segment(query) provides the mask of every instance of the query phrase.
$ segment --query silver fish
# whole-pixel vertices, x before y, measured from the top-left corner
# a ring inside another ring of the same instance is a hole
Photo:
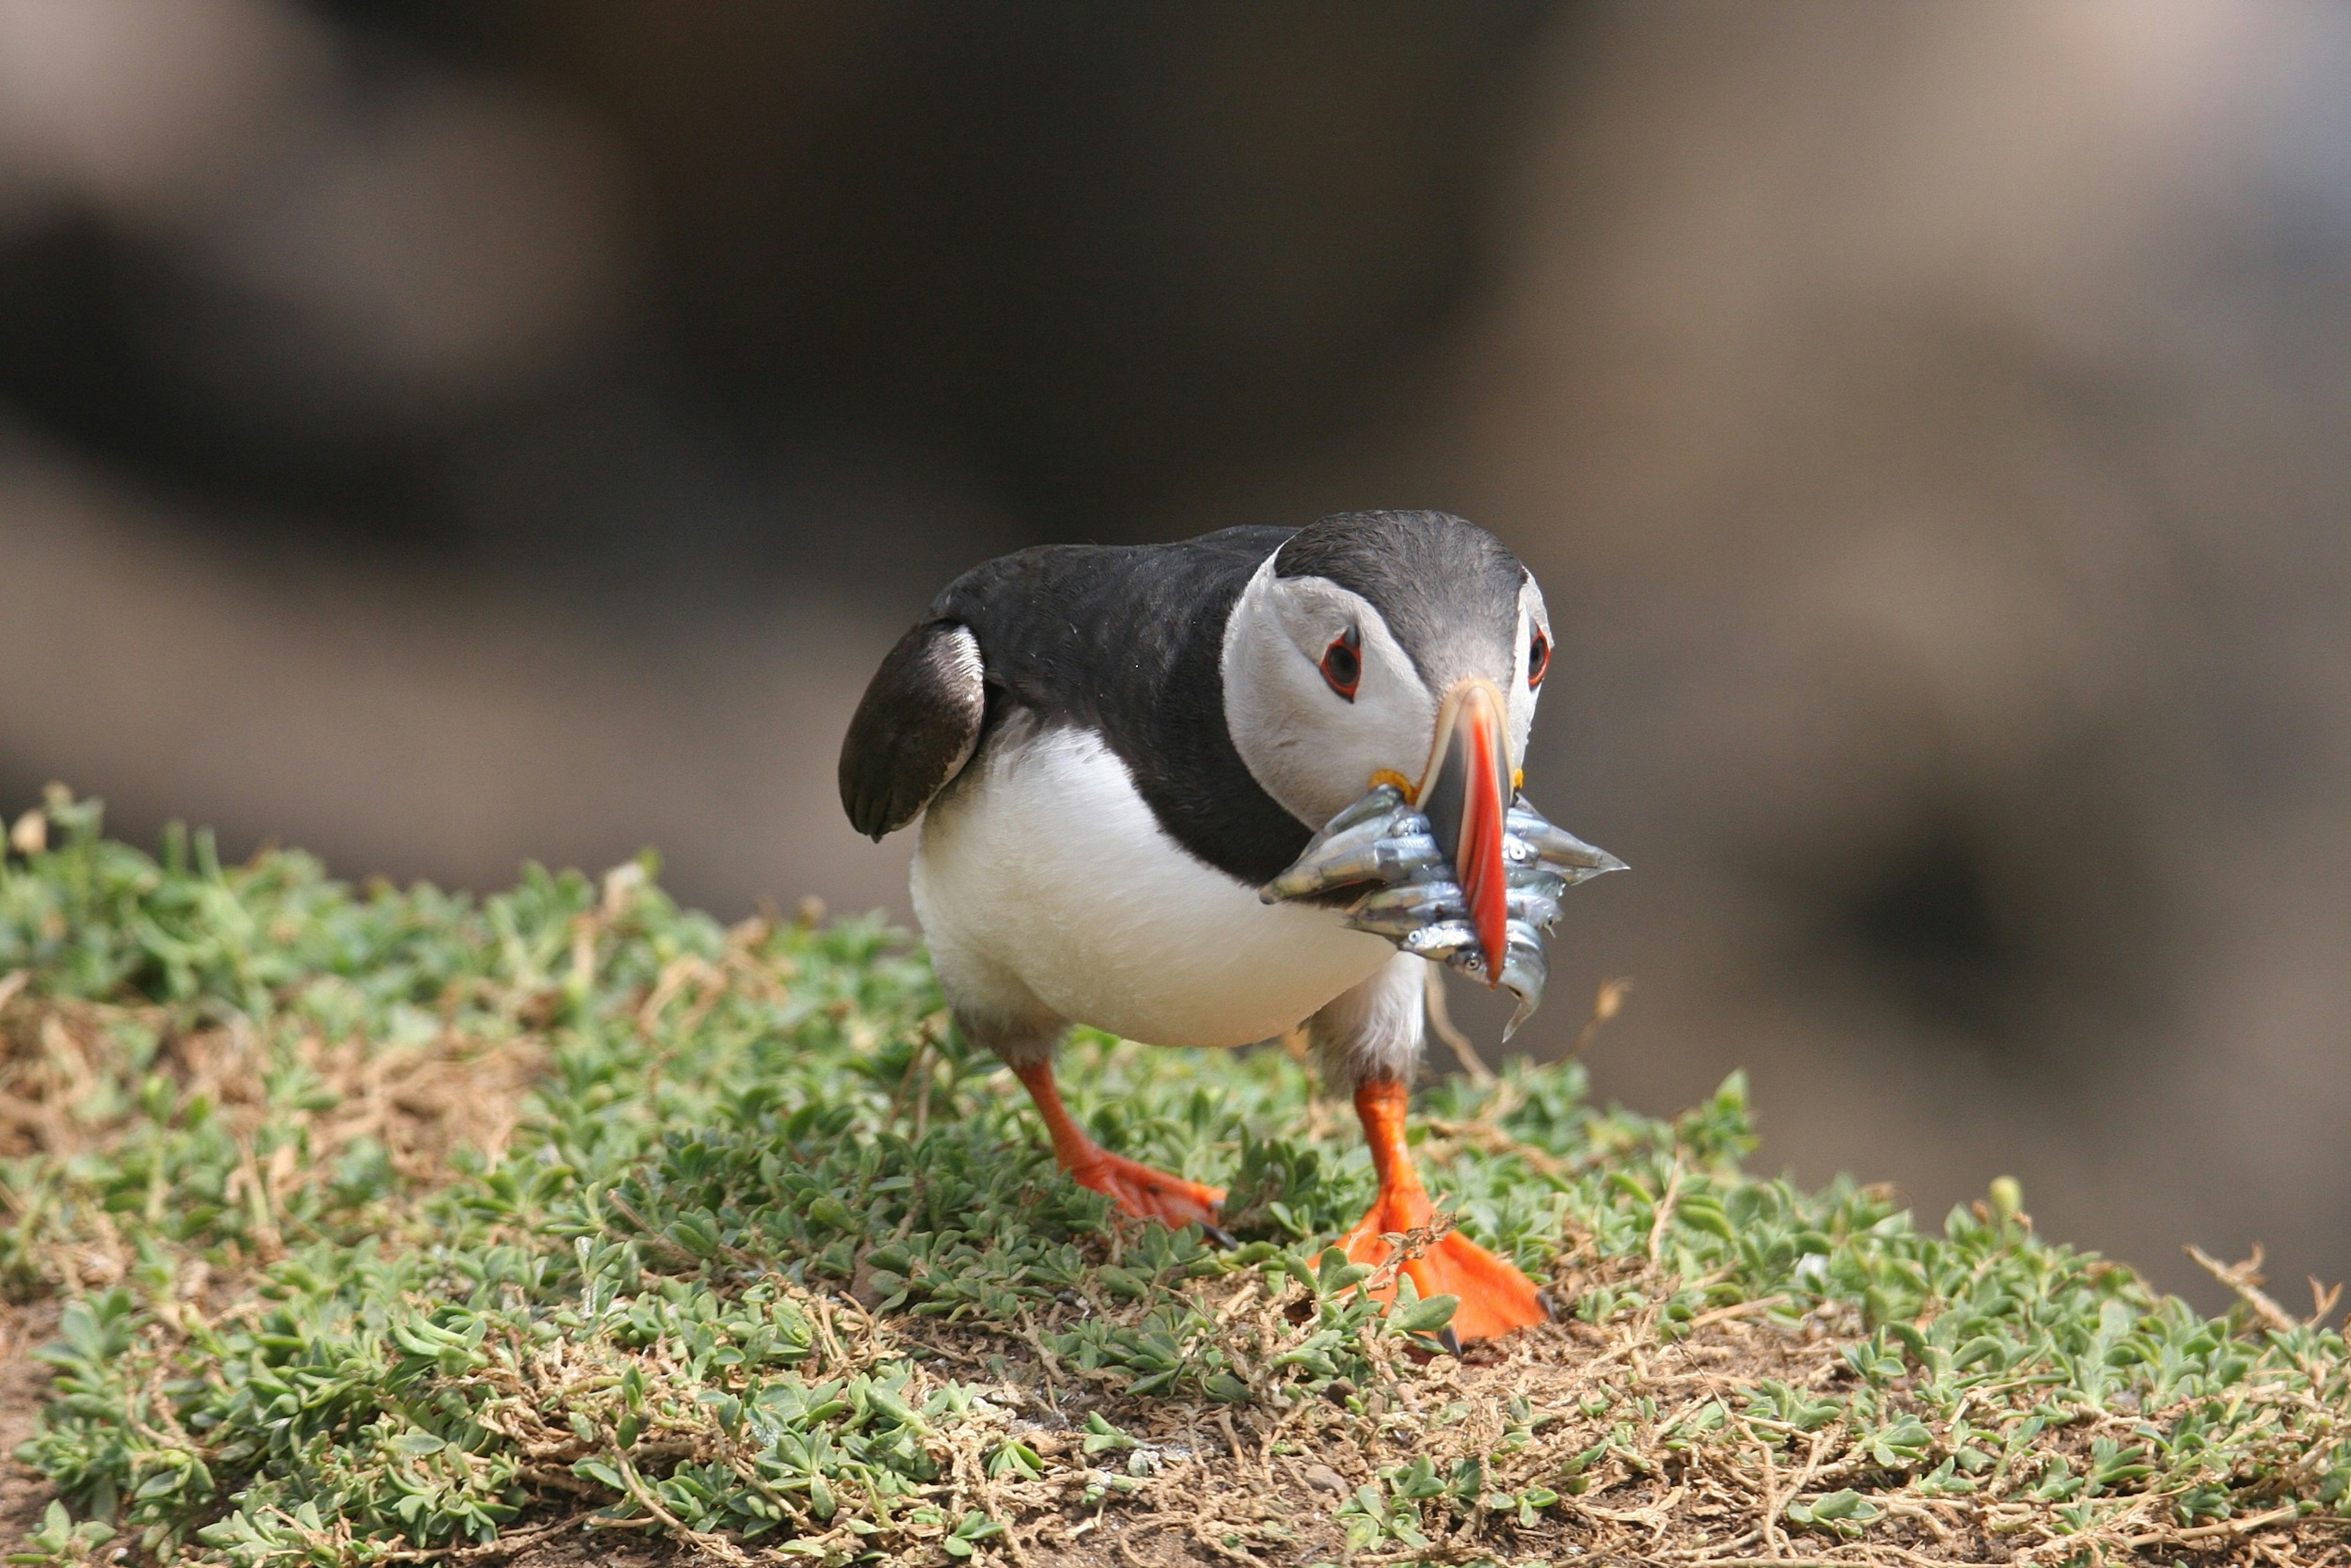
[[[1500,984],[1518,998],[1518,1005],[1501,1037],[1506,1043],[1540,1006],[1547,978],[1547,960],[1539,935],[1518,921],[1512,921]]]
[[[1374,890],[1348,907],[1344,922],[1352,928],[1397,939],[1435,924],[1467,919],[1467,898],[1453,882],[1440,878]]]
[[[1266,904],[1314,895],[1359,884],[1396,885],[1431,872],[1443,873],[1446,862],[1424,816],[1413,810],[1392,786],[1382,785],[1343,811],[1312,838],[1296,861],[1259,891]]]
[[[1543,876],[1522,884],[1513,881],[1506,894],[1507,908],[1512,918],[1545,934],[1549,934],[1561,916],[1559,895],[1564,889],[1561,880],[1552,876]]]
[[[1334,816],[1291,865],[1259,890],[1268,904],[1361,887],[1365,891],[1343,912],[1348,926],[1386,937],[1402,949],[1485,980],[1485,958],[1468,916],[1468,903],[1425,817],[1392,785],[1380,785]],[[1625,862],[1553,825],[1520,798],[1507,812],[1503,847],[1509,921],[1499,983],[1519,999],[1503,1036],[1506,1041],[1539,1007],[1548,977],[1543,938],[1560,918],[1560,898],[1568,887],[1625,866]]]
[[[1532,856],[1554,870],[1570,887],[1608,872],[1628,869],[1625,862],[1551,823],[1520,800],[1514,802],[1506,817],[1505,859],[1511,859],[1512,841],[1531,852]]]
[[[1477,935],[1466,919],[1453,919],[1426,925],[1397,938],[1397,945],[1404,950],[1421,956],[1463,967],[1474,973],[1481,971],[1482,960],[1479,957]]]

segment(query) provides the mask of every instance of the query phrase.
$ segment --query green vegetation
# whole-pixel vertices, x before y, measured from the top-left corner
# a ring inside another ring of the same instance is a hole
[[[920,957],[872,922],[719,924],[674,906],[638,864],[593,880],[540,872],[480,904],[428,889],[346,888],[295,852],[223,867],[204,835],[170,835],[158,860],[101,838],[97,806],[53,794],[0,873],[0,1266],[19,1311],[54,1315],[47,1400],[21,1453],[59,1499],[12,1562],[194,1560],[248,1566],[494,1557],[522,1547],[595,1560],[617,1540],[668,1539],[694,1556],[819,1562],[1829,1561],[2320,1560],[2343,1550],[2351,1487],[2351,1401],[2343,1339],[2266,1301],[2209,1321],[2118,1266],[2037,1239],[2011,1186],[1923,1230],[1882,1190],[1841,1184],[1813,1194],[1740,1171],[1750,1140],[1739,1082],[1671,1124],[1591,1107],[1573,1063],[1428,1090],[1421,1155],[1463,1226],[1551,1282],[1563,1322],[1458,1359],[1437,1351],[1443,1299],[1379,1312],[1324,1239],[1361,1212],[1372,1184],[1353,1130],[1280,1051],[1206,1055],[1082,1040],[1067,1080],[1105,1145],[1229,1186],[1237,1249],[1127,1224],[1055,1173],[1008,1078],[955,1042]]]

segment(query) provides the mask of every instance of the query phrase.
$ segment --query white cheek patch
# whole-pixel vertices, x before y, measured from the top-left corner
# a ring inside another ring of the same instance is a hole
[[[1302,822],[1316,828],[1364,793],[1375,775],[1386,772],[1416,779],[1426,758],[1437,705],[1380,614],[1363,598],[1320,578],[1279,579],[1270,558],[1251,579],[1228,620],[1222,657],[1226,718],[1236,748],[1259,786]],[[1332,689],[1319,667],[1329,643],[1352,626],[1358,632],[1361,674],[1352,703]]]
[[[1522,768],[1541,690],[1530,685],[1530,659],[1533,637],[1538,632],[1555,651],[1555,641],[1552,638],[1547,611],[1540,590],[1530,573],[1520,592],[1518,634],[1514,678],[1506,695],[1506,710],[1514,766]]]

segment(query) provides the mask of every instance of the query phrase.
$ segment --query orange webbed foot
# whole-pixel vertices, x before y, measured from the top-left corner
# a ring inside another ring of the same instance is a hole
[[[1534,1285],[1516,1266],[1450,1230],[1401,1263],[1422,1298],[1441,1294],[1458,1297],[1459,1304],[1447,1328],[1460,1341],[1492,1339],[1549,1320],[1551,1313]],[[1378,1178],[1378,1196],[1368,1214],[1340,1241],[1351,1261],[1381,1268],[1395,1259],[1396,1249],[1384,1238],[1427,1228],[1434,1210],[1413,1166],[1404,1130],[1409,1088],[1401,1079],[1374,1077],[1358,1083],[1354,1098]],[[1392,1276],[1381,1281],[1375,1292],[1391,1301],[1396,1289]]]
[[[1227,1195],[1223,1189],[1195,1183],[1106,1151],[1093,1149],[1091,1157],[1070,1165],[1070,1174],[1080,1185],[1111,1197],[1127,1213],[1176,1228],[1197,1223],[1213,1237],[1223,1234],[1217,1228],[1217,1210]]]
[[[1228,1245],[1231,1239],[1216,1225],[1217,1211],[1226,1196],[1224,1190],[1188,1181],[1100,1148],[1079,1126],[1063,1105],[1049,1064],[1035,1062],[1017,1066],[1014,1071],[1029,1092],[1050,1135],[1057,1162],[1081,1186],[1110,1197],[1130,1215],[1164,1223],[1173,1228],[1197,1223],[1211,1240]]]
[[[1448,1231],[1404,1261],[1399,1271],[1410,1276],[1421,1299],[1441,1294],[1457,1297],[1460,1302],[1447,1326],[1461,1341],[1489,1340],[1550,1320],[1551,1315],[1536,1287],[1517,1267],[1456,1231]],[[1415,1192],[1384,1196],[1340,1243],[1351,1261],[1381,1268],[1395,1256],[1395,1247],[1384,1238],[1426,1228],[1434,1211],[1426,1197]],[[1392,1277],[1373,1288],[1380,1300],[1393,1300],[1396,1286]]]

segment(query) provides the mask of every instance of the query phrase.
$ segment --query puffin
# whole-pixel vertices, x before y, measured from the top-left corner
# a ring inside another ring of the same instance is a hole
[[[1554,646],[1544,595],[1520,559],[1486,530],[1442,511],[1342,512],[1301,528],[1237,527],[1165,545],[1034,547],[980,564],[949,584],[882,662],[851,721],[839,762],[840,795],[854,829],[876,840],[919,821],[911,897],[956,1030],[998,1055],[1028,1090],[1061,1168],[1131,1215],[1215,1235],[1223,1193],[1101,1148],[1063,1106],[1052,1061],[1071,1024],[1165,1047],[1242,1047],[1304,1029],[1325,1089],[1352,1094],[1378,1181],[1372,1207],[1339,1243],[1350,1260],[1410,1276],[1420,1294],[1458,1298],[1450,1330],[1462,1340],[1492,1339],[1547,1319],[1549,1301],[1516,1266],[1448,1228],[1432,1238],[1433,1207],[1405,1142],[1407,1098],[1422,1053],[1429,959],[1347,919],[1347,893],[1299,898],[1267,891],[1369,792],[1392,791],[1423,810],[1462,894],[1472,969],[1496,984],[1507,956],[1504,810],[1514,823],[1525,747]]]

